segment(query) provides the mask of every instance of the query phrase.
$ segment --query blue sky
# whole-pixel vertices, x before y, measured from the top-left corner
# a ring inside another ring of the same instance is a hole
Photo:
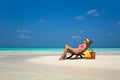
[[[120,4],[119,6],[120,1],[118,0],[1,0],[0,3],[0,47],[64,47],[66,43],[73,47],[77,47],[78,45],[82,43],[84,38],[88,38],[92,40],[94,40],[94,42],[91,47],[120,47]]]

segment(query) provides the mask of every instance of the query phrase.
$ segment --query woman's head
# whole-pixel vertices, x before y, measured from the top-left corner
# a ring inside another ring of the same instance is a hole
[[[85,42],[88,46],[89,42],[89,39],[84,39],[84,44]]]

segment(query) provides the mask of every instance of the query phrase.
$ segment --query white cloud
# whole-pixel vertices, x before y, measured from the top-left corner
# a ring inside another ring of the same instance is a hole
[[[18,38],[25,39],[31,38],[29,37],[31,36],[27,35],[21,34],[23,35],[18,36]]]
[[[16,32],[23,33],[27,33],[31,31],[27,30],[17,29]]]
[[[109,36],[113,36],[113,33],[108,33]]]
[[[80,20],[85,19],[81,16],[77,16],[76,15],[75,20]]]
[[[82,30],[81,29],[79,33],[81,34],[85,31]]]
[[[99,13],[94,9],[89,10],[87,11],[87,15],[99,16]]]
[[[71,37],[75,39],[82,38],[80,36],[73,36]]]
[[[45,23],[47,21],[45,19],[41,19],[37,22],[40,23]]]
[[[120,21],[119,20],[118,25],[120,25]]]

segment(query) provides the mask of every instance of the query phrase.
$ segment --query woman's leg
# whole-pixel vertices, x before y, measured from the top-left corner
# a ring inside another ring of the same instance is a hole
[[[68,51],[73,52],[74,52],[74,49],[67,45],[66,45],[63,53],[59,59],[60,60],[64,60]]]
[[[64,60],[66,56],[68,49],[68,45],[66,45],[63,53],[59,59],[60,60]]]

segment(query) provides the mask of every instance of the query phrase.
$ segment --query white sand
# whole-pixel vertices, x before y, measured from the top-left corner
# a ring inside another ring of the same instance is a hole
[[[119,60],[120,62],[120,56],[99,56],[97,54],[97,58],[94,60],[79,59],[77,60],[66,60],[60,61],[58,60],[61,53],[62,52],[54,52],[34,51],[3,51],[1,52],[0,53],[0,80],[120,80],[120,65]],[[59,55],[59,56],[55,56],[56,54]]]
[[[65,66],[69,66],[84,67],[96,68],[111,69],[116,70],[120,70],[120,56],[96,56],[98,57],[94,60],[93,58],[93,60],[89,59],[88,61],[88,59],[84,59],[70,60],[58,60],[59,58],[59,56],[43,56],[45,57],[40,57],[29,59],[28,58],[27,62],[38,64],[54,65]]]

